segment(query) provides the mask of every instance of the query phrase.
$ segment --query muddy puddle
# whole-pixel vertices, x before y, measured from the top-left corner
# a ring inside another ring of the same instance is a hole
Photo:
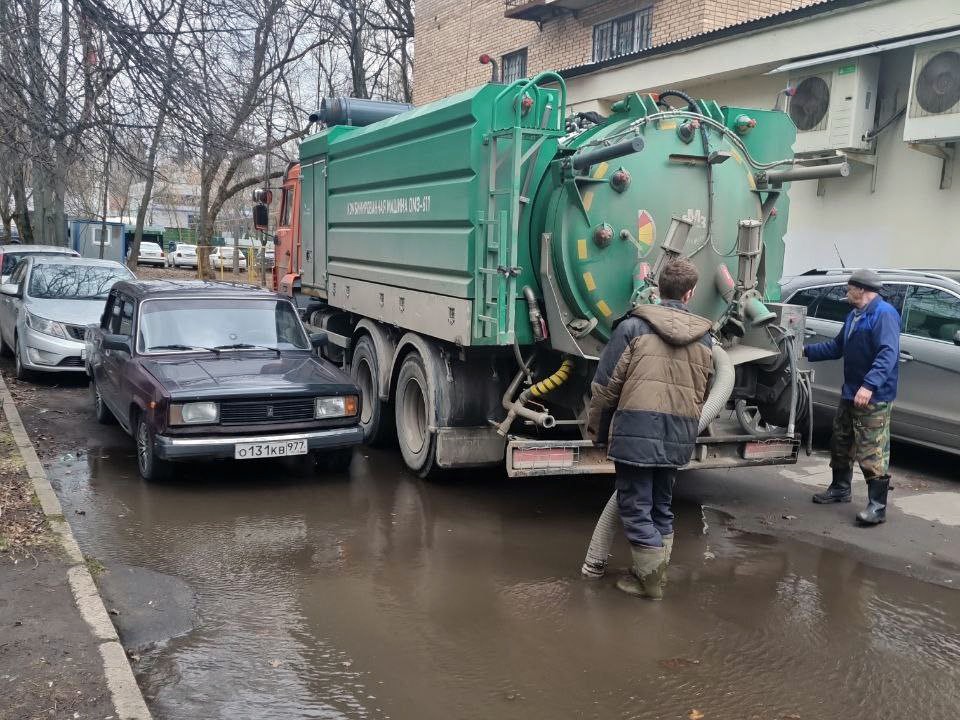
[[[404,472],[396,452],[361,450],[349,475],[316,479],[273,465],[199,465],[166,485],[149,485],[137,478],[130,444],[114,429],[106,435],[115,444],[64,455],[50,471],[84,552],[136,579],[125,591],[122,577],[112,579],[110,602],[122,616],[125,599],[153,617],[154,638],[135,651],[138,678],[157,720],[188,718],[681,718],[954,718],[960,710],[960,598],[956,592],[869,568],[856,560],[808,545],[735,532],[717,515],[693,505],[679,505],[677,537],[666,600],[656,604],[625,597],[614,588],[615,573],[600,581],[584,581],[578,575],[590,533],[611,488],[603,481],[578,479],[510,481],[496,473],[469,473],[440,484],[423,483]],[[627,565],[628,549],[622,539],[614,547],[613,567]],[[162,639],[165,618],[173,638]]]

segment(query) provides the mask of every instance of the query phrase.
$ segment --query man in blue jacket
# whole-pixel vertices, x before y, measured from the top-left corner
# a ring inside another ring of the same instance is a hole
[[[883,286],[881,277],[875,271],[863,269],[853,273],[848,281],[847,299],[853,307],[836,339],[804,347],[804,354],[811,362],[843,358],[844,376],[841,399],[833,424],[830,465],[833,472],[832,483],[826,491],[813,496],[814,503],[850,502],[853,461],[857,461],[867,482],[869,502],[866,509],[857,514],[858,523],[869,526],[884,522],[890,478],[888,474],[891,408],[897,394],[899,359],[900,318],[896,309],[880,297]]]

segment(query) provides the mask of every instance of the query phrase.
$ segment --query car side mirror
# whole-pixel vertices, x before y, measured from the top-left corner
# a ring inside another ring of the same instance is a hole
[[[14,283],[3,283],[0,287],[0,294],[16,297],[20,297],[20,293],[18,284]]]
[[[131,341],[127,336],[112,334],[104,335],[102,346],[104,350],[111,350],[125,353],[132,355]]]
[[[954,335],[953,340],[954,344],[958,346],[960,346],[960,330],[958,330]]]
[[[313,348],[318,349],[328,344],[329,340],[328,336],[326,332],[316,332],[309,335],[310,342]]]

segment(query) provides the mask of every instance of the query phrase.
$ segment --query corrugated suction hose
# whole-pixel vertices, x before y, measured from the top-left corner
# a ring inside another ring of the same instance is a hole
[[[614,536],[619,524],[619,516],[616,490],[614,491],[605,506],[599,518],[591,539],[581,570],[583,576],[589,578],[598,578],[604,575]],[[724,408],[732,393],[735,380],[734,366],[726,352],[718,345],[714,345],[712,352],[714,371],[713,384],[703,408],[698,426],[698,434],[704,431]]]

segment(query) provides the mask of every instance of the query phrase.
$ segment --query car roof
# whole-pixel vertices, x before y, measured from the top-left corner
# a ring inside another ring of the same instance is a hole
[[[880,269],[875,270],[885,282],[912,283],[925,282],[955,290],[960,290],[960,270],[944,269]],[[813,269],[783,281],[782,285],[783,289],[796,290],[804,287],[819,286],[826,284],[843,284],[856,269],[850,268],[830,268],[828,269]]]
[[[14,245],[4,245],[0,246],[0,253],[45,253],[71,255],[78,254],[77,251],[70,247],[36,244],[18,244]]]
[[[79,256],[62,256],[58,257],[54,255],[50,257],[38,256],[30,258],[35,265],[52,265],[50,264],[65,265],[94,266],[117,268],[117,267],[126,269],[125,265],[113,260],[90,258]]]
[[[274,299],[283,297],[274,292],[257,286],[236,283],[214,282],[199,280],[121,280],[114,285],[114,289],[140,299],[162,297],[194,296],[199,295],[212,297],[227,296],[243,296],[255,298]]]

